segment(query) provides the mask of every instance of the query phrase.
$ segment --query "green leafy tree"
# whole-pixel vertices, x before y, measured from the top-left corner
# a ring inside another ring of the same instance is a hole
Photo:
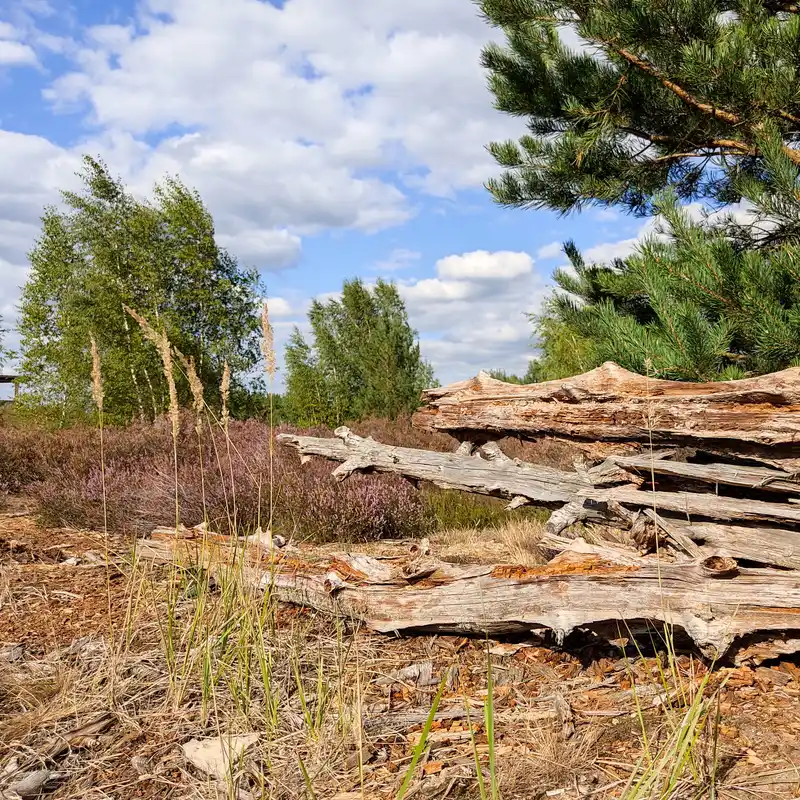
[[[100,161],[85,157],[81,192],[62,192],[65,209],[47,208],[42,218],[42,232],[30,254],[31,274],[23,290],[19,328],[21,336],[21,371],[27,405],[57,410],[63,420],[81,416],[89,409],[91,394],[90,360],[87,353],[90,332],[94,334],[102,355],[108,419],[124,422],[134,417],[151,418],[165,411],[168,391],[155,350],[144,341],[137,325],[125,314],[124,305],[134,308],[167,333],[172,343],[194,359],[209,398],[215,397],[225,359],[236,376],[247,372],[258,360],[258,322],[256,307],[261,289],[256,271],[241,268],[232,256],[215,244],[213,220],[197,194],[172,177],[156,187],[154,202],[138,202]],[[188,397],[188,385],[181,383],[182,401]]]
[[[288,419],[302,425],[326,424],[332,426],[347,420],[375,416],[394,418],[417,407],[421,390],[433,384],[432,369],[421,357],[416,334],[409,324],[405,307],[395,285],[381,280],[371,289],[356,279],[345,281],[340,299],[313,303],[309,315],[314,344],[307,343],[299,330],[295,330],[286,349],[287,378],[284,411]]]
[[[793,167],[800,165],[800,11],[795,0],[684,0],[656,3],[651,0],[480,0],[479,5],[489,23],[502,29],[507,43],[487,45],[481,56],[498,109],[525,120],[529,132],[518,140],[490,144],[490,150],[505,172],[487,185],[497,202],[505,206],[548,208],[567,213],[590,204],[621,207],[640,214],[654,213],[658,194],[669,187],[681,201],[693,199],[725,205],[740,200],[746,181],[756,181],[768,193],[772,177],[765,164],[765,136]],[[751,243],[772,245],[800,232],[800,218],[774,209],[779,223],[765,230],[757,224],[738,234],[748,235]],[[585,43],[581,50],[568,47],[560,33],[569,29]]]

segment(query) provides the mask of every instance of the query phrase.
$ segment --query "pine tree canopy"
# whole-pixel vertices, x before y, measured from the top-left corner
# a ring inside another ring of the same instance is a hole
[[[433,384],[432,369],[421,357],[416,333],[409,325],[405,306],[394,284],[379,280],[372,289],[357,279],[345,281],[340,299],[313,302],[309,314],[314,343],[308,343],[296,328],[286,348],[286,391],[283,411],[287,419],[301,425],[338,425],[345,421],[372,416],[394,418],[417,407],[423,389]]]
[[[506,45],[489,44],[481,56],[498,109],[524,119],[530,132],[519,140],[490,144],[490,151],[505,172],[487,185],[497,202],[505,206],[547,208],[568,212],[589,205],[622,206],[637,214],[653,214],[657,195],[669,187],[681,201],[696,199],[710,205],[738,202],[748,181],[768,182],[763,156],[768,146],[778,149],[792,167],[800,165],[800,5],[791,0],[482,0],[478,4],[489,23],[502,29]],[[786,224],[795,234],[800,227],[797,217],[755,241],[771,244],[782,238]],[[569,29],[585,43],[580,50],[570,48],[559,34]]]
[[[571,241],[564,246],[572,268],[557,270],[554,276],[561,291],[554,294],[538,323],[544,354],[538,363],[539,375],[554,378],[585,371],[609,359],[639,373],[680,380],[716,380],[770,372],[800,364],[800,240],[792,236],[769,248],[743,248],[725,229],[691,217],[672,194],[662,197],[655,206],[664,219],[663,232],[651,235],[640,244],[632,256],[608,265],[587,265]],[[770,182],[779,187],[784,180],[788,192],[750,193],[757,215],[763,217],[778,205],[800,216],[800,172],[777,146],[766,154],[765,166]],[[568,352],[562,346],[568,337],[574,341]]]
[[[198,195],[171,177],[155,188],[153,202],[137,201],[100,161],[85,157],[81,192],[63,192],[64,209],[46,208],[40,236],[29,256],[32,271],[22,293],[19,329],[21,336],[21,372],[25,389],[24,402],[39,409],[52,408],[65,422],[91,410],[90,334],[95,337],[101,355],[108,420],[125,422],[135,417],[152,418],[164,412],[168,398],[158,354],[124,310],[125,305],[137,310],[188,356],[192,356],[212,403],[226,359],[235,375],[249,370],[259,358],[257,305],[261,289],[256,271],[241,268],[233,257],[215,243],[213,220]],[[186,400],[189,388],[184,380],[178,385]]]

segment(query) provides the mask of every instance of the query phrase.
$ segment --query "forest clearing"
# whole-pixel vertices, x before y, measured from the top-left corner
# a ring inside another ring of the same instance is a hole
[[[800,797],[800,7],[796,0],[116,0],[107,4],[12,0],[0,12],[0,740],[0,800],[549,800],[739,800]]]
[[[432,391],[411,425],[377,422],[353,432],[276,432],[252,422],[196,433],[188,417],[178,427],[178,500],[182,522],[172,522],[171,426],[107,432],[103,493],[89,430],[42,435],[3,433],[4,464],[22,447],[30,470],[2,511],[3,603],[1,609],[4,791],[24,797],[52,788],[54,797],[501,797],[797,797],[800,632],[791,626],[800,605],[794,548],[797,483],[795,462],[782,460],[781,431],[795,424],[791,403],[799,381],[794,372],[728,384],[691,385],[649,381],[607,365],[593,374],[537,386],[513,386],[485,377]],[[618,426],[609,440],[564,434],[577,403],[582,421],[607,412]],[[516,428],[524,418],[537,442],[488,433],[490,413]],[[684,526],[664,496],[709,498]],[[105,533],[62,524],[103,513],[120,522]],[[748,500],[754,520],[729,524],[724,505]],[[352,526],[349,545],[341,541],[343,529],[317,528],[335,513]],[[255,521],[261,503],[274,524],[245,529],[231,515]],[[74,481],[56,489],[41,480],[45,470]],[[557,509],[528,511],[517,497]],[[342,463],[335,481],[328,463],[311,452]],[[198,472],[202,450],[215,456]],[[378,519],[388,536],[373,535]],[[718,422],[697,424],[698,413]]]

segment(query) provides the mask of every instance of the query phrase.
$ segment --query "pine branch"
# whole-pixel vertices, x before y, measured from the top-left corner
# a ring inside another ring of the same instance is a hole
[[[665,76],[649,62],[624,48],[615,47],[611,41],[598,39],[604,44],[633,66],[657,80],[667,89],[688,105],[707,115],[737,127],[745,125],[744,120],[737,114],[704,102],[682,87]],[[716,146],[728,147],[749,154],[753,154],[753,148],[745,143],[731,139],[719,139],[714,141]],[[792,162],[800,167],[800,151],[784,145],[782,150]],[[755,133],[757,127],[747,126],[751,133]],[[789,112],[778,112],[787,114]]]

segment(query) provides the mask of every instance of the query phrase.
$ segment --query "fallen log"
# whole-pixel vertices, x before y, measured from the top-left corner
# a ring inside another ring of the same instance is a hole
[[[213,572],[232,574],[229,568],[234,552],[247,560],[242,570],[235,570],[247,582],[270,592],[275,599],[313,608],[332,616],[355,620],[378,632],[496,635],[525,633],[538,628],[551,628],[560,642],[575,629],[607,632],[610,624],[623,633],[641,621],[655,621],[682,628],[706,656],[719,658],[735,645],[751,646],[751,634],[776,638],[781,652],[800,639],[779,633],[800,629],[800,573],[763,569],[740,569],[733,560],[714,557],[690,564],[655,563],[642,560],[619,564],[590,552],[531,568],[510,565],[468,566],[404,556],[381,560],[358,554],[321,555],[308,547],[285,553],[239,542],[228,537],[198,533],[162,532],[139,544],[140,559],[201,565]],[[759,644],[759,658],[769,658],[770,642]]]
[[[800,463],[791,446],[800,439],[800,367],[745,380],[691,383],[651,379],[628,371],[609,361],[594,370],[572,378],[528,385],[508,384],[481,373],[474,379],[424,391],[424,406],[414,415],[414,426],[450,433],[462,439],[515,435],[531,438],[547,436],[588,441],[695,444],[710,452],[724,453],[732,450],[769,463]]]
[[[703,522],[688,522],[684,519],[667,518],[660,516],[660,522],[700,544],[699,551],[707,555],[712,552],[723,553],[736,559],[800,570],[800,532],[776,527],[737,525]]]
[[[487,458],[465,452],[445,453],[385,445],[368,438],[359,437],[343,426],[335,431],[336,438],[323,438],[286,434],[277,435],[278,441],[297,449],[302,457],[314,455],[343,463],[333,471],[333,477],[340,481],[359,471],[375,471],[398,474],[416,480],[427,481],[441,488],[454,489],[510,499],[523,498],[528,503],[545,504],[561,504],[569,502],[576,494],[593,489],[597,485],[607,486],[611,483],[632,483],[636,479],[617,468],[615,477],[604,469],[593,482],[591,470],[582,473],[565,471],[506,458],[493,442],[484,446]],[[800,518],[800,509],[795,510]]]
[[[738,487],[785,494],[800,494],[800,483],[797,472],[793,473],[782,470],[739,464],[704,464],[673,461],[665,457],[655,458],[645,456],[611,456],[607,460],[613,464],[642,473],[679,477],[712,484]]]
[[[343,480],[356,472],[374,470],[427,481],[441,487],[507,498],[523,498],[531,504],[588,504],[587,518],[593,521],[616,519],[619,515],[611,510],[615,506],[628,506],[680,513],[690,517],[710,518],[718,520],[776,520],[782,522],[800,523],[800,506],[699,493],[644,490],[626,485],[609,488],[594,488],[593,474],[604,487],[613,480],[603,465],[593,470],[572,473],[497,456],[490,460],[474,455],[435,452],[386,445],[355,435],[346,427],[336,429],[336,439],[280,434],[278,440],[297,449],[302,456],[317,455],[343,463],[332,472],[336,479]]]

